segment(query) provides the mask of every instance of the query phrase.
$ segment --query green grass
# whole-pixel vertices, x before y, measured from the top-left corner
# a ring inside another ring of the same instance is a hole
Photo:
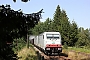
[[[90,49],[80,48],[72,47],[68,47],[68,50],[73,50],[77,52],[79,52],[90,53]]]

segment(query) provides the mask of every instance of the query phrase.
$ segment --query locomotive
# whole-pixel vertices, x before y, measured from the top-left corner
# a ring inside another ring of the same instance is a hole
[[[61,36],[59,32],[44,32],[40,34],[35,36],[31,36],[34,37],[30,40],[32,44],[41,50],[46,54],[48,55],[49,54],[58,53],[58,54],[62,52],[62,47],[61,40]]]

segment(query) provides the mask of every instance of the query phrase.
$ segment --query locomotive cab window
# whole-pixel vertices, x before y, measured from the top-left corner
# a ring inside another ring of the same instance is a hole
[[[52,39],[54,37],[52,36],[54,35],[50,34],[45,35],[47,36],[47,39]]]
[[[44,36],[43,34],[43,38],[44,40]]]
[[[54,39],[59,39],[59,34],[54,34]]]
[[[47,39],[59,39],[60,38],[59,34],[47,34],[46,37],[47,35]]]

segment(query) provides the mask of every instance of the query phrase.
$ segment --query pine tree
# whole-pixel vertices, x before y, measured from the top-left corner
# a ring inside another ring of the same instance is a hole
[[[58,5],[54,15],[53,26],[54,31],[59,31],[61,33],[62,39],[62,44],[64,44],[64,42],[68,43],[69,39],[69,34],[70,30],[69,32],[70,26],[70,22],[67,20],[70,18],[68,18],[65,10],[62,10],[62,12],[59,5]]]
[[[63,39],[62,43],[64,44],[64,42],[68,43],[69,41],[69,34],[70,30],[69,32],[70,28],[70,22],[67,20],[70,18],[68,18],[65,10],[63,10],[61,11],[62,15],[62,16],[61,20],[62,18],[61,25],[61,26],[60,25],[59,27],[59,31],[60,31],[62,36],[62,41]],[[63,27],[62,28],[61,31],[60,30],[60,27]]]
[[[70,41],[67,43],[71,46],[75,46],[75,42],[76,43],[78,39],[77,34],[78,36],[78,28],[76,23],[74,22],[76,21],[72,21],[72,24],[70,26]]]
[[[88,29],[84,30],[85,29],[81,27],[79,28],[78,39],[76,43],[76,46],[79,47],[81,46],[90,47],[90,45],[89,34],[90,36],[89,31]],[[80,30],[81,30],[81,31],[80,32]]]
[[[60,25],[61,27],[61,10],[59,5],[58,5],[54,15],[53,26],[53,30],[55,31],[59,31],[58,28]]]
[[[48,31],[53,31],[53,24],[51,19],[49,18],[48,17],[44,23],[44,27],[45,29],[43,30]]]

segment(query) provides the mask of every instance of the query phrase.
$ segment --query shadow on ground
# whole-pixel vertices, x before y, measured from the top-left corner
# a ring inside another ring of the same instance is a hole
[[[55,54],[50,54],[47,56],[63,56],[68,57],[68,54],[63,53],[57,54],[59,53],[53,53]]]

